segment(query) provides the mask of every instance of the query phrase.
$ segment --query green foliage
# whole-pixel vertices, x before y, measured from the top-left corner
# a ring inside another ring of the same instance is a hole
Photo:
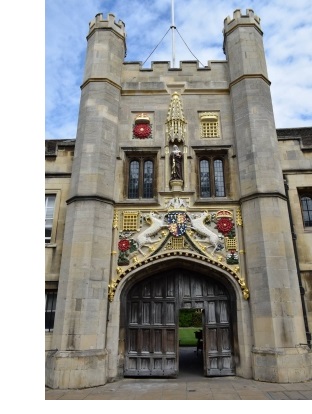
[[[198,310],[192,309],[181,309],[179,315],[179,326],[182,327],[201,327],[202,325],[202,316],[201,312],[198,312]]]
[[[197,346],[197,340],[195,336],[195,332],[200,328],[202,328],[202,314],[199,309],[181,309],[179,313],[179,346]]]

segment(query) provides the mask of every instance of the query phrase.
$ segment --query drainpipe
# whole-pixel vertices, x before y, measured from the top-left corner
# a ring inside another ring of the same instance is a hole
[[[296,264],[297,273],[299,286],[301,301],[302,306],[304,323],[306,332],[307,344],[299,344],[302,345],[307,345],[311,350],[311,333],[309,330],[307,315],[306,306],[304,298],[305,290],[302,284],[302,282],[299,264],[298,253],[296,241],[297,237],[294,228],[289,198],[289,194],[288,192],[289,188],[287,178],[287,176],[284,176],[284,183],[287,201],[288,212],[293,242],[294,252]]]

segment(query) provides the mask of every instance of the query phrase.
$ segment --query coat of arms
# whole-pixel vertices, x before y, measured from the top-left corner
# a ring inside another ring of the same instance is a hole
[[[171,211],[167,214],[167,218],[168,228],[169,230],[172,235],[177,237],[181,236],[186,232],[186,228],[187,220],[188,220],[186,212],[176,211]]]

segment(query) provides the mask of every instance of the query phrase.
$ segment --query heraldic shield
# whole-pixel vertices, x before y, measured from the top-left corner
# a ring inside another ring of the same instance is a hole
[[[177,211],[172,211],[167,214],[167,218],[168,228],[171,234],[177,237],[182,236],[186,231],[186,226],[188,219],[187,215],[185,212]]]

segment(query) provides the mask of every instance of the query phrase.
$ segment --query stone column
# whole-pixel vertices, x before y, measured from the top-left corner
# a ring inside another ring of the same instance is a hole
[[[116,24],[114,15],[108,14],[108,20],[104,20],[102,15],[98,14],[90,24],[87,40],[88,41],[84,77],[82,88],[74,161],[72,173],[70,197],[68,201],[63,250],[52,347],[58,350],[51,354],[47,360],[47,377],[46,384],[54,388],[76,388],[96,386],[106,383],[107,355],[105,346],[108,299],[108,288],[111,263],[112,241],[112,229],[114,210],[115,166],[116,158],[118,116],[121,85],[121,77],[123,61],[125,54],[125,36],[124,23],[120,21]]]
[[[260,19],[250,10],[243,16],[240,10],[235,10],[233,19],[227,18],[224,23],[224,45],[229,67],[230,83],[230,92],[233,114],[241,204],[246,255],[246,272],[250,295],[250,305],[254,342],[252,351],[253,355],[253,379],[274,382],[290,382],[302,381],[311,378],[311,354],[304,344],[306,340],[295,261],[281,166],[277,146],[278,145],[264,51]]]

